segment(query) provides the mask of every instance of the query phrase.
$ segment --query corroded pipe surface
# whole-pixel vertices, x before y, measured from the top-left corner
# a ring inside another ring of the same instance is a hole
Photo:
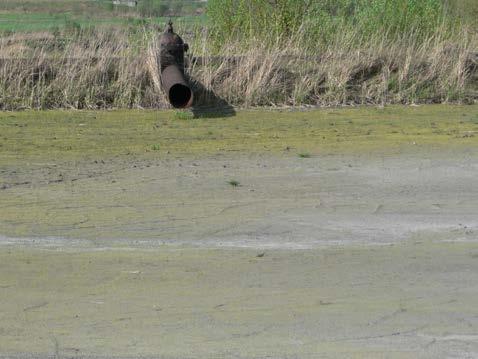
[[[161,85],[166,94],[171,105],[176,108],[186,108],[191,106],[193,102],[193,93],[184,75],[184,53],[188,50],[188,45],[184,43],[180,36],[174,33],[171,21],[161,37],[160,43]]]
[[[178,108],[186,108],[191,106],[193,101],[193,94],[188,84],[184,77],[183,73],[177,65],[170,65],[165,68],[162,72],[161,77],[162,86],[164,90],[168,97],[169,101],[173,107]]]

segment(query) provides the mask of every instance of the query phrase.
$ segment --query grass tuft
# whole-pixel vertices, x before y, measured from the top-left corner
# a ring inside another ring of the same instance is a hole
[[[238,187],[240,186],[240,182],[236,180],[229,180],[227,183],[233,187]]]
[[[190,120],[194,118],[194,114],[190,111],[184,110],[176,110],[174,113],[174,119],[179,120]]]

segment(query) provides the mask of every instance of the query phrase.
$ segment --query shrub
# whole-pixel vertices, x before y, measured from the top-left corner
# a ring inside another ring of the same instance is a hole
[[[364,40],[378,34],[387,34],[390,38],[413,32],[417,36],[424,37],[430,35],[446,21],[443,0],[323,0],[319,1],[309,0],[209,0],[208,5],[208,14],[216,42],[222,44],[233,39],[243,39],[261,38],[273,44],[288,38],[300,32],[303,36],[302,40],[308,43],[316,43],[321,44],[331,39],[338,33],[347,29],[360,33]]]

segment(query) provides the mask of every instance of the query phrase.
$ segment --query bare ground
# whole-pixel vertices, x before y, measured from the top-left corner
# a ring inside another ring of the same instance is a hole
[[[398,151],[362,151],[340,154],[313,152],[308,159],[286,150],[279,153],[236,152],[227,154],[175,156],[157,158],[137,156],[70,161],[8,163],[2,167],[0,225],[0,358],[311,358],[322,357],[371,358],[473,358],[478,356],[478,186],[478,150],[472,138],[466,145],[447,148],[411,142],[401,144]]]

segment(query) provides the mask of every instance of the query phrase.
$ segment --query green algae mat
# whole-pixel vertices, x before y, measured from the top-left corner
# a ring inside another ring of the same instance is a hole
[[[401,358],[473,357],[478,351],[477,335],[478,323],[476,269],[478,265],[478,244],[410,243],[390,246],[333,248],[302,251],[268,251],[264,254],[251,250],[164,249],[151,251],[65,251],[4,248],[0,251],[0,352],[5,355],[16,354],[20,357],[103,357],[226,358],[314,358],[318,357]]]
[[[415,179],[414,167],[429,168],[430,181],[443,175],[443,170],[433,167],[433,160],[445,158],[458,176],[444,179],[451,187],[460,178],[469,178],[465,167],[478,148],[478,106],[440,106],[333,109],[306,111],[239,111],[232,117],[192,117],[180,112],[126,111],[83,112],[72,111],[0,113],[0,234],[9,237],[57,237],[89,240],[95,243],[103,239],[145,240],[150,239],[168,241],[220,237],[233,231],[235,236],[249,238],[247,228],[270,227],[273,234],[294,231],[294,224],[277,223],[276,218],[291,210],[300,219],[327,208],[327,188],[334,194],[336,184],[348,177],[354,182],[343,184],[342,188],[350,188],[350,198],[369,188],[371,192],[363,193],[364,198],[381,194],[385,175],[389,177],[391,169],[385,167],[395,158],[397,173],[394,178]],[[380,211],[383,206],[379,197],[366,203],[355,201],[357,213]],[[421,205],[434,205],[427,187],[416,179],[415,184],[397,183],[396,187],[423,188],[415,197],[428,192]],[[395,208],[406,206],[393,188],[387,192],[397,194]],[[448,206],[461,215],[461,207],[453,203]],[[470,195],[462,201],[473,209]],[[417,207],[416,214],[428,210]],[[438,184],[447,193],[445,184]],[[338,197],[330,201],[338,204]]]
[[[40,161],[71,160],[117,156],[211,155],[239,151],[258,153],[291,151],[295,153],[307,152],[316,153],[326,152],[339,153],[373,149],[384,150],[398,150],[401,145],[414,144],[422,145],[429,144],[448,146],[476,143],[475,133],[478,129],[478,106],[438,106],[342,109],[327,109],[296,112],[286,111],[239,111],[235,116],[208,118],[207,112],[198,118],[167,111],[112,111],[96,112],[70,111],[32,112],[0,112],[0,165],[13,164],[23,161]]]

